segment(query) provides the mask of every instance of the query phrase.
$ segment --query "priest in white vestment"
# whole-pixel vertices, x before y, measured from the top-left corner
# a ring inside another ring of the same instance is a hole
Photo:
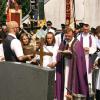
[[[90,83],[91,85],[92,86],[92,65],[89,58],[89,55],[91,55],[95,53],[97,49],[96,46],[96,42],[95,38],[89,31],[89,25],[88,24],[84,24],[83,27],[83,32],[77,37],[78,41],[79,39],[82,44],[84,49],[86,62],[87,73],[88,77],[88,83]],[[92,61],[92,63],[93,63],[93,62]],[[91,88],[92,88],[92,87],[91,87]]]

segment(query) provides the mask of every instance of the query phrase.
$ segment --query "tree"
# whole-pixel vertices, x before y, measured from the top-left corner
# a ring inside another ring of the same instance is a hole
[[[0,22],[5,23],[6,21],[6,16],[5,12],[6,6],[6,0],[1,0],[0,3]]]
[[[30,0],[17,0],[18,4],[21,6],[22,12],[22,17],[24,17],[27,13],[28,15],[28,13],[30,9]]]

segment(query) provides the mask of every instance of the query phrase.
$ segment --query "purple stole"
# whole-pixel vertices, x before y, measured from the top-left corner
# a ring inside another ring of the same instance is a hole
[[[89,74],[91,71],[93,66],[90,56],[89,57]],[[92,42],[91,35],[89,37],[89,47],[93,46],[92,45]],[[80,43],[81,41],[82,45],[83,47],[83,38],[81,33]]]

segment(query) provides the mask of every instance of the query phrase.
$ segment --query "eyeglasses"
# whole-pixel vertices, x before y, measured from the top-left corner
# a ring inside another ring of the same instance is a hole
[[[19,29],[21,27],[15,27],[13,28]]]
[[[18,28],[20,27],[15,27]]]

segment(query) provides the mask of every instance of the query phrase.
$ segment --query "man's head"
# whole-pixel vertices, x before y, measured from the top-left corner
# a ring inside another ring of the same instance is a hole
[[[17,22],[15,21],[11,21],[7,23],[7,27],[9,32],[15,34],[19,31],[19,27]]]
[[[52,27],[52,22],[51,21],[47,21],[47,27],[50,28]]]
[[[88,34],[90,30],[90,28],[88,24],[84,24],[83,26],[83,30],[84,34]]]
[[[80,32],[80,27],[77,23],[75,26],[74,32],[74,36],[77,37],[77,36]]]
[[[65,26],[65,24],[61,24],[61,28],[64,29],[65,29],[66,24]]]
[[[65,28],[65,38],[69,43],[71,41],[74,36],[73,30],[71,28],[67,28],[66,30]]]

